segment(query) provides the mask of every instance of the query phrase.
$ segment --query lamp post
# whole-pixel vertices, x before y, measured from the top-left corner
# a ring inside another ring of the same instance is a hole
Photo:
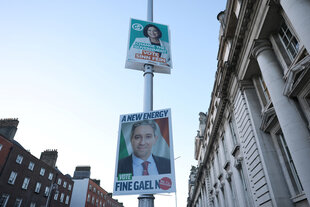
[[[148,112],[153,110],[153,79],[154,75],[153,70],[154,66],[149,64],[145,64],[144,67],[144,75],[143,73],[144,79],[144,95],[143,110],[144,112]],[[141,196],[140,194],[138,198],[139,202],[139,207],[154,207],[154,201],[155,197],[151,194],[142,194]],[[148,0],[147,9],[147,21],[153,22],[153,0]]]

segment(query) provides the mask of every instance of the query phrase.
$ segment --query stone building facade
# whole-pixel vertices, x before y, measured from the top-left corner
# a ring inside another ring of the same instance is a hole
[[[218,65],[210,104],[207,114],[200,113],[199,131],[195,139],[195,157],[199,164],[191,169],[189,184],[188,206],[203,207],[256,207],[260,206],[281,207],[310,207],[310,70],[310,0],[227,0],[226,9],[218,15],[221,26],[219,37]]]

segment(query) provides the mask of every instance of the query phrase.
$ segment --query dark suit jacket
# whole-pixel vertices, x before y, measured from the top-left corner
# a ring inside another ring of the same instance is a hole
[[[159,174],[166,174],[171,173],[171,171],[170,160],[166,158],[161,157],[152,155],[154,160]],[[121,174],[132,173],[133,175],[133,162],[132,155],[131,155],[119,160],[118,165],[118,173],[116,174]]]

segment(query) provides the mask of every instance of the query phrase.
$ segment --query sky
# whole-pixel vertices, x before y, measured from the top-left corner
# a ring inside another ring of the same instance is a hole
[[[143,89],[144,85],[143,72],[135,70],[125,69],[125,62],[130,18],[147,20],[147,0],[114,1],[105,0],[0,0],[0,114],[0,118],[19,118],[19,124],[15,139],[38,158],[45,149],[58,149],[57,167],[65,174],[73,175],[76,165],[91,165],[91,178],[101,180],[101,187],[112,193],[120,114],[143,112]],[[196,166],[197,162],[194,158],[194,143],[199,125],[199,112],[207,112],[209,105],[216,71],[220,24],[216,18],[218,13],[225,9],[226,1],[186,0],[154,0],[154,22],[169,25],[171,36],[171,47],[173,66],[170,74],[154,74],[153,110],[171,108],[175,164],[177,193],[155,195],[154,206],[185,206],[188,195],[188,177],[192,165]],[[127,207],[138,206],[137,194],[132,196],[114,196]]]

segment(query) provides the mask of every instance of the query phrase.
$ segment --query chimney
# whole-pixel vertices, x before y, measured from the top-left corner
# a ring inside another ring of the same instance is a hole
[[[76,179],[90,178],[90,171],[91,167],[89,166],[77,166],[74,172],[74,174],[73,178]]]
[[[58,154],[57,150],[45,150],[45,151],[41,153],[40,160],[41,160],[50,166],[54,168],[55,168],[57,159],[58,158]]]
[[[100,180],[98,179],[90,179],[99,186],[100,186]]]
[[[4,137],[6,139],[10,141],[13,141],[17,130],[18,123],[19,123],[18,119],[0,119],[0,135]]]

